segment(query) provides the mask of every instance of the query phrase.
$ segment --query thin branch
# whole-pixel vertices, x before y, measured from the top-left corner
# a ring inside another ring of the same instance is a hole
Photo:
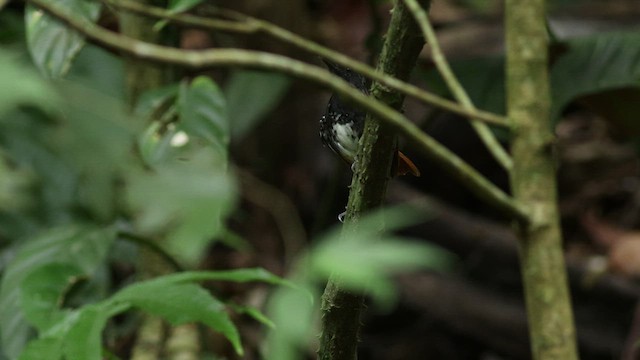
[[[254,18],[238,12],[224,9],[215,9],[215,14],[233,19],[233,21],[207,18],[186,14],[177,14],[161,8],[141,4],[126,0],[101,0],[109,4],[127,11],[135,12],[147,16],[169,20],[181,24],[201,28],[240,33],[265,33],[279,40],[297,47],[308,52],[330,60],[336,63],[352,69],[375,81],[414,98],[426,104],[441,108],[456,114],[495,125],[505,127],[509,126],[505,117],[481,110],[466,108],[446,99],[427,92],[413,85],[377,71],[368,65],[325,47],[266,21]]]
[[[238,33],[247,33],[245,34],[255,33],[260,30],[257,26],[247,23],[241,23],[235,20],[224,20],[207,18],[193,15],[186,13],[176,13],[166,9],[138,2],[123,0],[100,0],[105,4],[130,12],[149,17],[167,20],[177,24],[204,29],[213,29],[227,32]]]
[[[27,0],[102,46],[120,51],[143,60],[172,64],[194,69],[201,69],[224,66],[251,67],[272,70],[308,80],[328,88],[390,125],[392,129],[405,136],[412,146],[437,163],[447,172],[460,181],[479,197],[509,217],[525,222],[528,222],[528,214],[524,209],[504,192],[489,181],[473,168],[430,136],[423,132],[400,113],[386,105],[367,96],[339,77],[322,68],[282,56],[264,52],[234,49],[184,50],[142,42],[119,34],[108,31],[89,21],[68,15],[66,11],[45,0]]]
[[[456,77],[446,59],[441,49],[433,28],[428,18],[426,11],[420,7],[416,0],[404,0],[404,2],[410,10],[421,29],[427,42],[431,49],[431,53],[436,66],[456,100],[466,109],[471,112],[476,110],[470,98]],[[513,167],[512,159],[493,134],[486,124],[478,121],[472,121],[471,125],[495,159],[506,169],[509,170]]]

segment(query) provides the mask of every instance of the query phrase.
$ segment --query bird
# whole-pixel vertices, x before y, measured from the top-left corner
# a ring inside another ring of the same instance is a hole
[[[363,133],[366,113],[343,100],[338,94],[333,94],[330,98],[324,115],[320,119],[320,136],[322,143],[338,155],[354,169],[354,163],[360,137]],[[349,68],[334,63],[326,59],[322,59],[332,73],[340,77],[362,92],[368,95],[369,82],[367,78]],[[409,174],[419,177],[420,172],[416,165],[404,154],[396,149],[392,166],[391,175],[396,176]]]

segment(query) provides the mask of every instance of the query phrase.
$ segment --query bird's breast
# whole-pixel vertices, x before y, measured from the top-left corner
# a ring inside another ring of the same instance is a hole
[[[332,125],[332,137],[334,140],[335,150],[348,162],[352,163],[355,157],[358,145],[359,135],[355,129],[353,123],[346,123],[334,122]]]

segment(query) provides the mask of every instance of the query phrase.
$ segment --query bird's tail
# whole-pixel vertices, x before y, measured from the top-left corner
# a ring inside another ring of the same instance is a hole
[[[396,156],[394,170],[394,176],[401,176],[410,174],[419,178],[421,174],[420,171],[414,163],[405,155],[401,151],[397,151]]]

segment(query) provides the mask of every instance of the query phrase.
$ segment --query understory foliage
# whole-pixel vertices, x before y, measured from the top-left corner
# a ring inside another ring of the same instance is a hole
[[[123,59],[98,46],[86,43],[82,35],[28,3],[23,11],[8,7],[0,11],[0,172],[0,272],[0,359],[87,359],[117,358],[108,341],[140,324],[143,314],[156,315],[172,325],[198,323],[224,337],[238,356],[244,354],[243,337],[235,321],[241,313],[262,324],[266,339],[261,349],[265,358],[279,360],[300,359],[300,352],[316,339],[321,285],[334,273],[346,289],[369,294],[379,308],[389,307],[397,297],[391,278],[396,274],[417,269],[447,269],[456,261],[445,250],[392,233],[424,218],[409,207],[386,209],[363,218],[358,231],[345,238],[337,228],[313,238],[314,245],[292,262],[281,277],[261,268],[203,270],[205,257],[217,241],[244,252],[246,242],[228,226],[230,220],[242,224],[240,181],[228,149],[233,141],[240,141],[280,102],[294,80],[281,74],[249,70],[227,69],[223,82],[206,75],[183,76],[178,82],[144,93],[131,111],[126,103]],[[636,96],[640,85],[640,34],[620,31],[553,44],[563,49],[550,64],[553,99],[551,114],[558,121],[567,105],[588,95],[596,111],[611,117],[637,135],[638,107],[611,94],[616,89]],[[452,67],[477,107],[501,114],[505,112],[504,58],[487,58],[453,62]],[[220,296],[220,283],[270,284],[270,295],[263,309]],[[106,9],[100,0],[49,0],[65,8],[70,15],[96,22]],[[148,279],[136,270],[143,250],[159,253],[175,273]],[[435,71],[419,72],[436,94],[451,95]],[[200,0],[173,0],[167,7],[177,14],[204,2]],[[133,270],[126,279],[115,278],[113,268],[124,264]],[[614,106],[597,107],[603,100]],[[205,354],[203,358],[217,358],[218,354]],[[168,24],[158,21],[157,30]]]
[[[224,224],[236,213],[240,186],[230,163],[229,142],[244,135],[281,99],[291,80],[281,75],[247,70],[233,70],[223,87],[208,76],[185,77],[178,82],[143,94],[132,112],[124,102],[123,60],[95,46],[85,44],[83,37],[28,3],[23,24],[10,9],[0,14],[11,26],[3,37],[0,52],[0,239],[2,245],[0,299],[0,328],[2,356],[11,359],[98,359],[115,356],[104,342],[121,331],[122,318],[139,319],[138,312],[159,316],[172,325],[197,322],[224,336],[239,356],[244,353],[241,335],[232,318],[233,313],[248,315],[264,325],[271,338],[264,356],[280,360],[297,358],[295,352],[318,332],[313,326],[319,302],[318,286],[332,273],[340,274],[350,289],[369,292],[383,306],[393,301],[394,291],[389,277],[398,272],[423,267],[443,267],[450,261],[447,253],[428,245],[408,242],[380,229],[381,214],[374,214],[362,231],[341,242],[337,230],[319,237],[317,246],[299,258],[286,280],[258,267],[215,271],[183,270],[198,268],[212,243],[220,241],[232,247],[244,242]],[[262,282],[278,286],[266,316],[257,308],[218,297],[203,281]],[[135,273],[123,282],[113,278],[111,268],[116,263],[136,267],[142,246],[158,252],[178,272],[150,279]],[[59,2],[73,15],[96,21],[102,9],[99,1],[72,0]],[[385,217],[388,230],[407,224],[411,209],[389,210]],[[179,12],[196,4],[177,1],[171,4]]]

